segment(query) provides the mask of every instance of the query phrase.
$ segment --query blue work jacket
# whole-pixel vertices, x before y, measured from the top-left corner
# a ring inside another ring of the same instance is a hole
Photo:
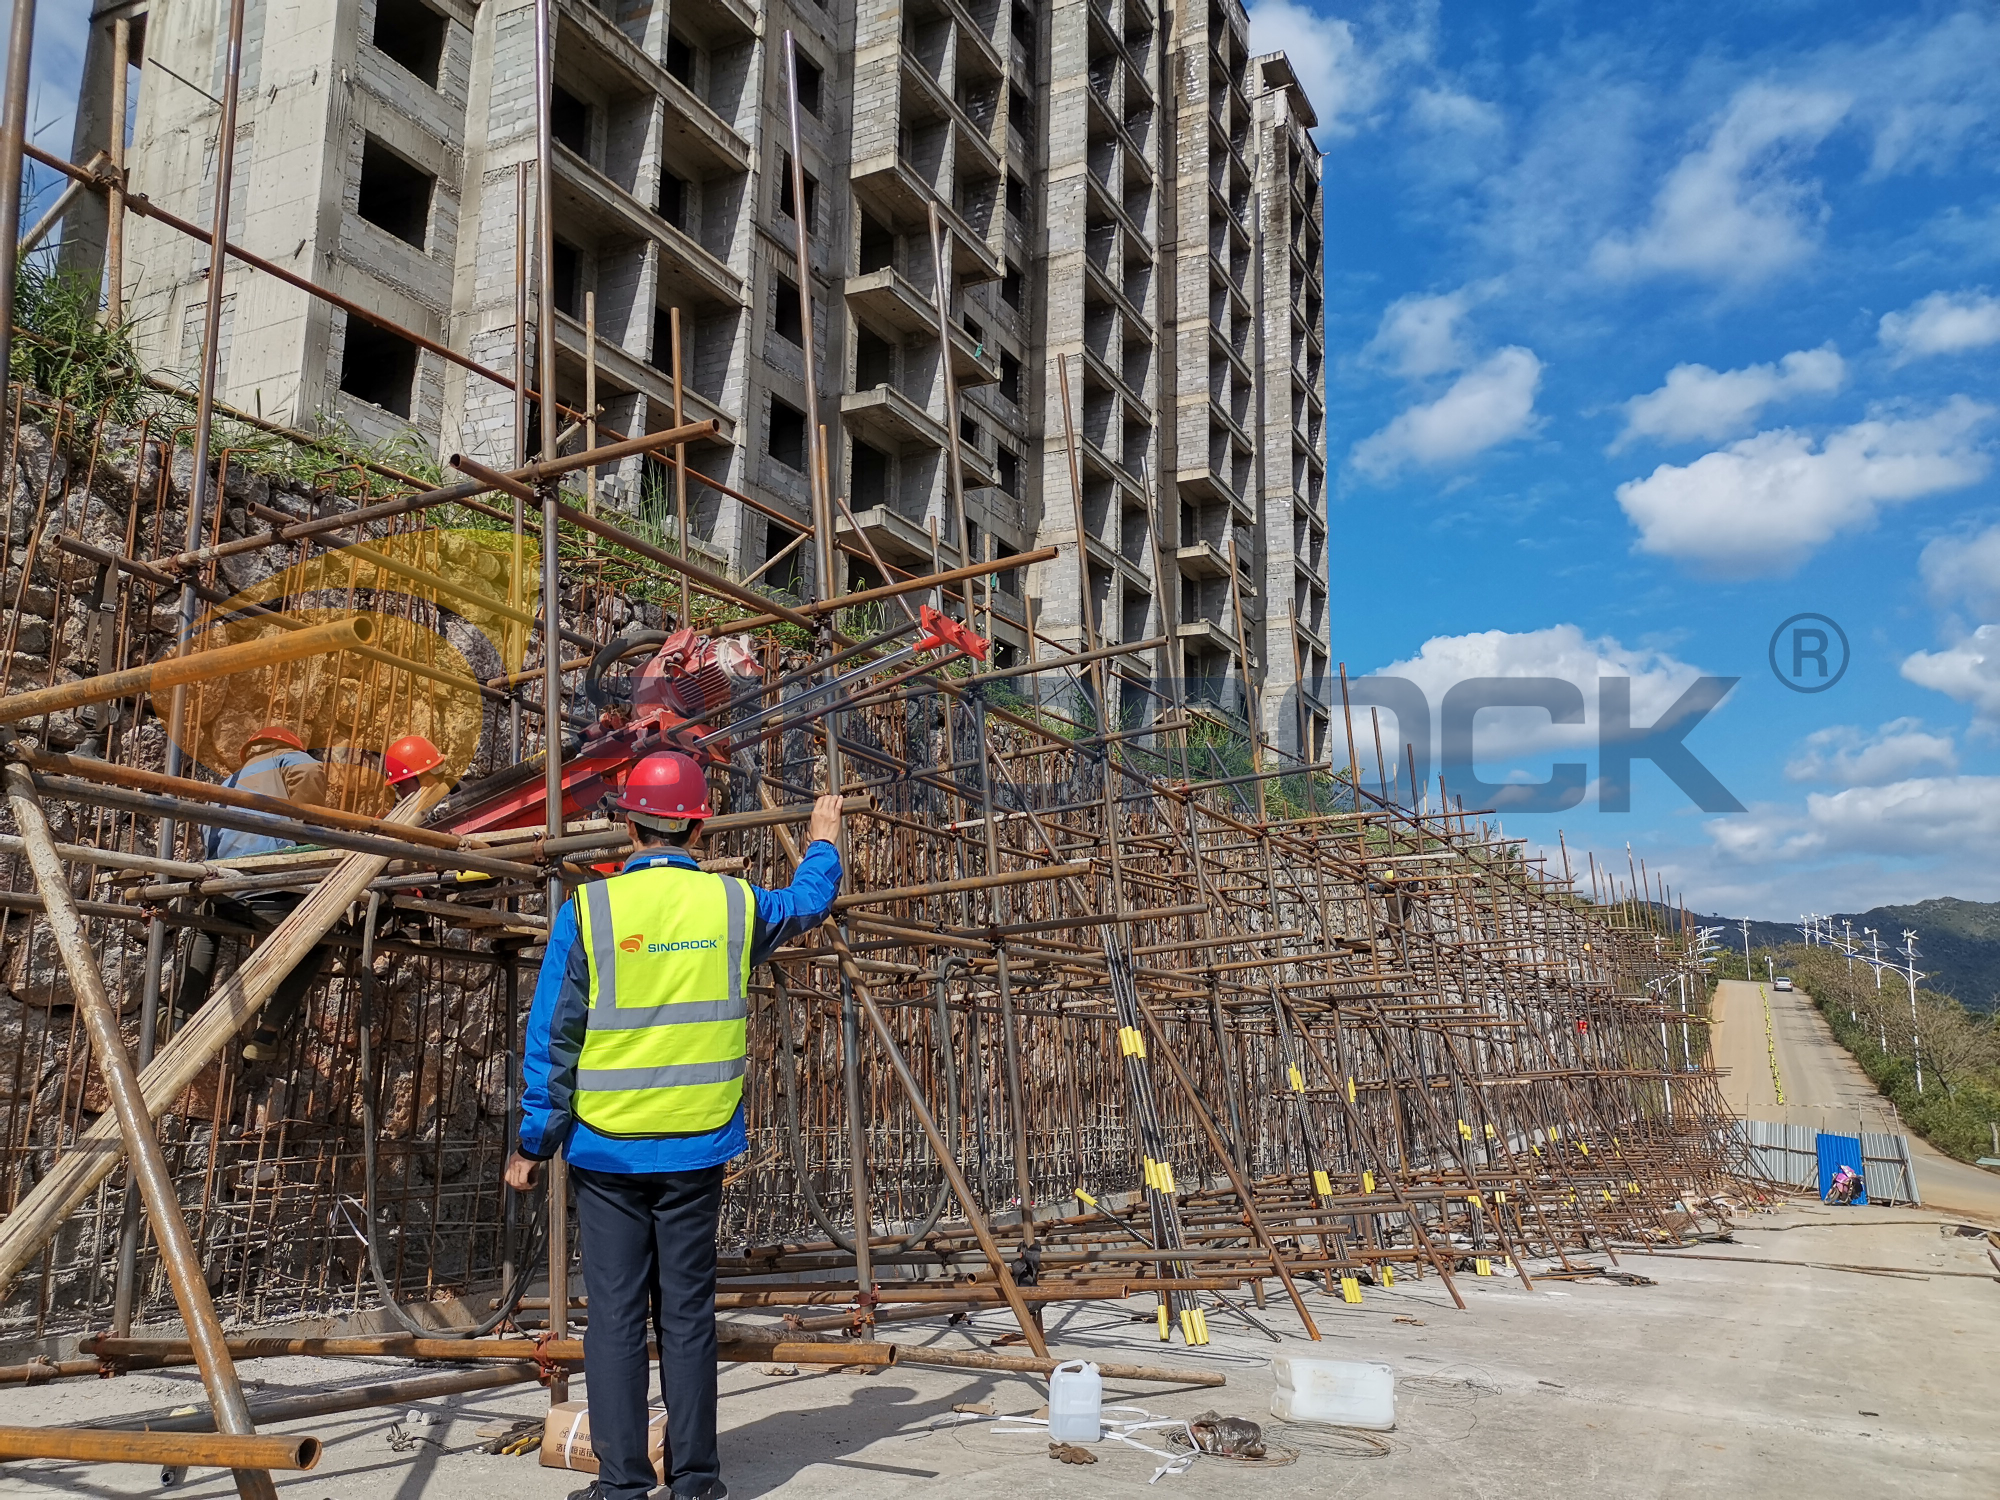
[[[697,1171],[726,1162],[748,1147],[742,1106],[730,1120],[713,1131],[687,1136],[636,1139],[603,1135],[575,1118],[572,1105],[578,1060],[586,1030],[589,982],[587,952],[580,941],[575,901],[565,902],[552,928],[533,997],[524,1044],[519,1150],[523,1156],[543,1161],[561,1152],[573,1166],[608,1173],[655,1173]],[[789,888],[775,891],[753,886],[756,909],[751,964],[763,963],[784,942],[821,924],[831,910],[843,876],[838,851],[832,843],[817,840],[806,849]],[[681,849],[635,853],[622,868],[627,872],[661,862],[696,870],[698,861]]]

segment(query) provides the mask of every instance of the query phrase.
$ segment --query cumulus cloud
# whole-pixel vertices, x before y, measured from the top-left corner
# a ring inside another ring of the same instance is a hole
[[[1953,293],[1933,292],[1902,311],[1887,313],[1879,320],[1879,337],[1898,365],[1923,357],[1958,354],[2000,343],[2000,300],[1981,291]]]
[[[1576,625],[1567,623],[1525,633],[1496,630],[1430,638],[1415,655],[1379,668],[1373,675],[1409,679],[1422,689],[1435,719],[1450,688],[1469,679],[1489,677],[1553,677],[1577,686],[1586,705],[1583,724],[1555,725],[1543,710],[1506,708],[1481,711],[1477,723],[1477,744],[1483,761],[1562,749],[1593,747],[1597,744],[1598,680],[1606,676],[1632,679],[1632,722],[1653,724],[1703,673],[1663,651],[1625,645],[1611,636],[1589,637]]]
[[[1845,378],[1845,363],[1830,342],[1817,349],[1791,352],[1775,364],[1763,363],[1721,372],[1700,364],[1681,364],[1670,370],[1662,387],[1623,403],[1627,424],[1610,449],[1615,452],[1641,438],[1675,441],[1724,438],[1750,427],[1766,405],[1801,395],[1828,393],[1839,389]]]
[[[1531,430],[1535,423],[1534,402],[1540,383],[1543,364],[1529,349],[1508,345],[1467,370],[1437,399],[1405,409],[1384,428],[1355,445],[1351,459],[1357,469],[1375,479],[1388,479],[1410,463],[1437,468],[1458,463]]]
[[[1349,136],[1369,122],[1387,94],[1391,75],[1414,43],[1410,36],[1389,36],[1369,46],[1352,21],[1324,14],[1302,0],[1258,0],[1249,10],[1251,51],[1255,54],[1285,51],[1318,117],[1320,135]]]
[[[1942,776],[1906,779],[1879,786],[1854,787],[1832,794],[1809,794],[1803,812],[1762,808],[1705,825],[1717,850],[1740,862],[1779,863],[1847,854],[1899,857],[1961,853],[1968,848],[1988,847],[2000,833],[2000,776]]]
[[[1903,661],[1900,671],[1906,679],[1968,704],[1984,719],[2000,721],[2000,624],[1985,624],[1950,646],[1936,652],[1915,652]]]
[[[2000,620],[2000,525],[1974,535],[1939,537],[1928,544],[1919,558],[1919,570],[1934,601],[1943,608],[1963,606],[1982,620]]]
[[[1855,726],[1832,726],[1807,735],[1784,772],[1792,781],[1828,781],[1850,786],[1876,786],[1910,777],[1919,771],[1955,771],[1958,763],[1951,736],[1929,733],[1918,718],[1905,717],[1887,722],[1870,734]]]
[[[1605,236],[1593,249],[1592,265],[1600,274],[1619,279],[1678,273],[1723,282],[1747,283],[1760,280],[1806,257],[1815,247],[1824,213],[1813,182],[1796,180],[1786,172],[1813,151],[1845,116],[1850,104],[1846,94],[1756,84],[1740,89],[1705,144],[1684,156],[1666,176],[1655,197],[1649,222],[1633,234]]]
[[[1462,368],[1470,361],[1471,353],[1461,325],[1476,296],[1475,288],[1467,286],[1445,294],[1401,297],[1384,312],[1377,331],[1363,351],[1364,355],[1407,377],[1416,378]]]
[[[1987,474],[1990,458],[1975,440],[1995,410],[1959,395],[1931,415],[1914,418],[1872,418],[1838,430],[1817,445],[1809,435],[1788,429],[1764,432],[1680,466],[1662,464],[1648,477],[1619,485],[1616,498],[1639,532],[1640,550],[1685,561],[1722,576],[1745,577],[1788,573],[1836,534],[1870,525],[1882,507],[1969,485]]]

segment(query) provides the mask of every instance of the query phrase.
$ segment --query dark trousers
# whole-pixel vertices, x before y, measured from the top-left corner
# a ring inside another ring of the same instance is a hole
[[[699,1496],[720,1474],[717,1434],[716,1240],[725,1168],[718,1166],[688,1173],[618,1174],[572,1168],[589,1314],[584,1346],[591,1443],[600,1464],[599,1483],[606,1500],[641,1500],[656,1484],[648,1455],[648,1334],[657,1336],[662,1394],[667,1413],[665,1455],[666,1482],[675,1495]]]
[[[176,1020],[183,1020],[208,1002],[226,935],[197,930],[193,935],[173,1007]],[[259,1016],[258,1029],[282,1035],[324,966],[329,950],[317,945],[283,978]],[[210,903],[209,914],[220,920],[254,928],[261,934],[268,933],[305,899],[300,893],[280,892],[239,901],[218,899]]]

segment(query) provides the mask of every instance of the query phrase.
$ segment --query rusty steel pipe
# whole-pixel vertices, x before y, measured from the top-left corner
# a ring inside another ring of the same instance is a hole
[[[170,687],[180,687],[263,667],[365,645],[373,637],[375,625],[362,615],[285,635],[183,656],[173,656],[151,664],[6,696],[0,703],[0,723],[11,723],[40,715]]]
[[[318,824],[351,832],[376,833],[382,826],[379,818],[343,812],[336,808],[296,803],[286,799],[97,760],[75,757],[57,752],[32,752],[22,757],[34,770],[77,777],[130,789],[187,798],[250,811],[268,813],[298,822]],[[407,827],[398,835],[406,841],[456,853],[468,847],[462,837],[424,827]],[[217,873],[204,867],[196,877]]]
[[[26,846],[34,878],[47,906],[47,922],[69,978],[110,1103],[177,1307],[190,1333],[190,1347],[221,1429],[232,1438],[254,1438],[254,1430],[234,1365],[229,1358],[204,1268],[190,1232],[118,1021],[27,769],[10,763],[0,773],[14,820]],[[249,1500],[276,1495],[264,1464],[239,1458],[214,1462],[234,1471],[238,1490]],[[27,1448],[11,1455],[0,1433],[0,1456],[117,1457],[114,1453],[75,1453]],[[18,1438],[35,1435],[32,1429],[8,1429]]]
[[[989,875],[959,878],[921,885],[883,889],[836,898],[833,909],[838,912],[859,907],[961,892],[1063,879],[1089,877],[1091,864],[1086,861],[1034,869],[1000,872]]]
[[[250,1405],[251,1418],[259,1424],[275,1424],[535,1382],[542,1374],[540,1367],[530,1362],[477,1365],[469,1368],[436,1372],[258,1401]],[[197,1433],[213,1431],[214,1419],[211,1411],[145,1419],[145,1430],[163,1433],[174,1432]],[[122,1419],[104,1425],[107,1430],[135,1425]]]
[[[0,1461],[48,1459],[145,1464],[157,1467],[189,1466],[224,1468],[246,1471],[307,1471],[315,1467],[322,1453],[319,1439],[309,1436],[208,1434],[75,1428],[8,1427],[0,1427]]]

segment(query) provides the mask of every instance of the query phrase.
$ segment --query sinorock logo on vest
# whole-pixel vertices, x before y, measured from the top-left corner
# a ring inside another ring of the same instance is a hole
[[[618,947],[622,952],[635,955],[643,951],[649,955],[683,951],[714,950],[720,946],[719,940],[712,938],[688,939],[667,942],[657,941],[649,943],[642,934],[632,934],[618,941]]]

